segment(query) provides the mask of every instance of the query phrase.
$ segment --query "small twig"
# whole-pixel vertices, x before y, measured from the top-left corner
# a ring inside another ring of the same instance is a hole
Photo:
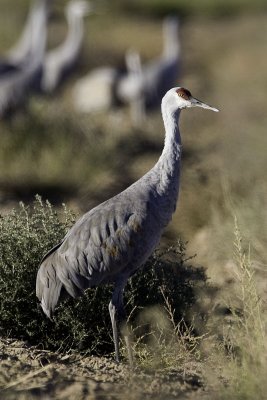
[[[35,371],[31,372],[16,380],[10,383],[4,387],[4,389],[8,389],[17,385],[23,383],[28,380],[28,379],[33,377],[47,370],[52,367],[52,364],[49,364]]]

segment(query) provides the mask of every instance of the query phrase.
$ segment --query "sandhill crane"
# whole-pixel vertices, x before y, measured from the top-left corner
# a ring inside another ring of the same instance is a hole
[[[7,63],[0,66],[0,117],[6,116],[19,105],[24,103],[25,99],[36,83],[39,79],[41,71],[46,42],[47,22],[48,6],[49,0],[37,0],[35,3],[28,19],[28,25],[24,30],[21,45],[16,47],[17,51],[13,50]]]
[[[14,46],[9,50],[4,58],[0,57],[0,73],[14,71],[26,62],[28,57],[31,55],[31,52],[34,47],[36,42],[39,44],[39,38],[38,34],[39,30],[39,24],[42,24],[43,15],[48,12],[48,7],[51,0],[34,0],[34,1],[30,8],[27,19],[25,23],[23,31],[20,37]]]
[[[109,306],[115,349],[115,359],[119,363],[119,347],[117,323],[125,320],[125,313],[123,303],[123,292],[127,281],[148,258],[159,242],[163,230],[169,222],[175,209],[178,196],[180,171],[181,149],[181,142],[178,123],[181,110],[185,108],[200,107],[216,111],[218,110],[194,98],[188,90],[180,87],[175,87],[168,91],[162,100],[162,115],[165,128],[165,143],[161,156],[153,168],[137,181],[122,192],[94,208],[82,216],[73,226],[62,241],[44,256],[37,275],[36,292],[44,312],[50,319],[58,302],[63,288],[73,297],[80,295],[87,288],[110,282],[114,282],[114,289]]]
[[[29,12],[23,31],[19,39],[15,45],[8,51],[8,59],[10,63],[18,65],[19,64],[25,62],[27,56],[29,56],[33,47],[35,46],[36,40],[38,40],[37,46],[39,44],[38,29],[38,25],[42,23],[42,19],[45,14],[46,19],[49,11],[49,6],[52,0],[34,0]],[[35,37],[37,33],[37,38]]]
[[[43,73],[41,81],[41,90],[46,93],[50,93],[56,90],[66,75],[71,72],[72,69],[77,61],[80,54],[84,33],[84,17],[92,10],[88,2],[83,0],[71,0],[67,5],[65,12],[68,25],[68,32],[65,41],[58,47],[48,52],[46,55],[43,68]]]
[[[118,82],[115,91],[118,98],[123,103],[130,104],[132,109],[132,119],[135,124],[141,124],[144,119],[146,110],[155,108],[160,105],[161,100],[164,95],[171,87],[175,85],[179,73],[181,60],[180,52],[180,45],[178,33],[179,22],[177,18],[173,16],[167,16],[163,22],[163,50],[161,56],[143,65],[141,64],[140,57],[137,52],[132,52],[131,58],[126,61],[129,73],[123,77]]]
[[[129,104],[131,117],[132,125],[136,127],[142,126],[145,120],[145,103],[143,94],[142,89],[143,74],[140,55],[139,53],[132,49],[131,49],[126,52],[125,57],[125,62],[127,69],[127,73],[122,74],[117,80],[114,85],[114,95],[119,103],[125,104]]]

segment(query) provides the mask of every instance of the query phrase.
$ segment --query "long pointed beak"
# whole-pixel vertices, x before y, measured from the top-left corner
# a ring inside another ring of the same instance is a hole
[[[216,108],[212,107],[211,106],[207,104],[202,102],[199,100],[195,98],[191,97],[190,102],[191,100],[192,107],[200,107],[202,108],[211,110],[215,112],[219,112],[220,111]]]

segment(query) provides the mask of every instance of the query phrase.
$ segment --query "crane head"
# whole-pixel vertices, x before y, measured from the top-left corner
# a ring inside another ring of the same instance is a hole
[[[190,91],[182,87],[177,87],[170,89],[166,94],[163,99],[163,102],[168,102],[169,106],[175,110],[176,109],[182,109],[186,108],[199,107],[217,112],[220,111],[216,108],[212,107],[209,105],[193,97]]]

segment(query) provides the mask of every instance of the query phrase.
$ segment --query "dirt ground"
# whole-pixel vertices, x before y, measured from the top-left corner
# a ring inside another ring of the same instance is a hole
[[[15,399],[23,400],[40,399],[46,400],[51,399],[72,399],[79,400],[86,399],[90,400],[111,399],[200,399],[209,399],[214,398],[212,388],[207,386],[203,378],[203,364],[196,362],[191,362],[184,368],[178,368],[167,372],[159,370],[153,371],[145,371],[138,368],[130,369],[125,363],[117,364],[110,358],[76,355],[72,354],[66,355],[58,354],[28,346],[25,342],[8,339],[0,339],[0,399],[10,400]]]

